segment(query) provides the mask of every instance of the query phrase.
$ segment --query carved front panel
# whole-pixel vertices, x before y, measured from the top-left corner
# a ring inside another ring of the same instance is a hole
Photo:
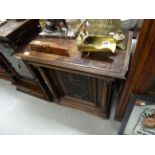
[[[84,76],[66,72],[58,71],[58,73],[62,81],[63,86],[65,90],[66,95],[72,97],[88,101],[93,102],[92,85],[92,79],[89,77]]]

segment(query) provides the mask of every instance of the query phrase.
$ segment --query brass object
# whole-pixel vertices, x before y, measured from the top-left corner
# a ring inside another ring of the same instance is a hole
[[[46,20],[45,19],[41,19],[40,18],[39,23],[42,29],[45,27]]]
[[[104,52],[115,53],[117,47],[118,48],[123,50],[126,48],[124,43],[123,40],[125,39],[125,35],[121,32],[120,27],[120,20],[112,19],[88,19],[84,25],[83,33],[82,31],[81,31],[77,39],[77,45],[79,50],[83,52]]]
[[[114,33],[118,31],[119,29],[120,31],[120,27],[121,21],[118,19],[88,19],[85,25],[85,29],[86,29],[89,35],[109,35],[110,32],[114,32]]]
[[[85,38],[77,43],[78,49],[83,52],[108,52],[115,53],[116,47],[116,43],[114,39],[109,37],[97,36],[98,35],[94,36],[90,36],[88,34]]]
[[[123,41],[125,39],[125,35],[120,31],[119,31],[113,35],[113,40],[114,38],[117,43]]]
[[[126,49],[126,47],[124,43],[122,42],[116,42],[116,45],[119,49],[124,50]]]

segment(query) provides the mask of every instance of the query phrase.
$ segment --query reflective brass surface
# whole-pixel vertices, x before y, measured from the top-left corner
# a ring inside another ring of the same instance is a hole
[[[109,37],[97,36],[97,35],[95,36],[88,36],[84,38],[86,39],[81,40],[81,44],[79,41],[78,48],[79,50],[83,52],[110,52],[115,53],[116,47],[116,43],[114,39]]]

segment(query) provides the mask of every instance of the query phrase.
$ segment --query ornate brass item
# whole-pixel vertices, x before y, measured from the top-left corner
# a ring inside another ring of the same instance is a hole
[[[80,33],[77,39],[77,43],[78,49],[82,52],[89,52],[87,53],[94,52],[102,52],[115,53],[117,47],[124,50],[125,48],[123,41],[125,39],[125,35],[121,32],[120,27],[120,20],[96,19],[89,19],[91,20],[87,20],[84,26],[83,32],[80,32]]]
[[[94,36],[87,35],[89,36],[85,37],[86,38],[80,41],[82,42],[78,42],[78,48],[80,51],[87,52],[110,52],[115,53],[116,47],[116,43],[114,39],[109,37],[97,36],[98,35]]]

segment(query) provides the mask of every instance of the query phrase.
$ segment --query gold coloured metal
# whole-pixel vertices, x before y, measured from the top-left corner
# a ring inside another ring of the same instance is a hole
[[[85,37],[82,41],[81,39],[81,42],[76,45],[78,45],[78,49],[83,52],[110,52],[115,53],[116,47],[116,42],[113,38],[100,36],[99,35],[93,36],[87,35],[89,36]]]

